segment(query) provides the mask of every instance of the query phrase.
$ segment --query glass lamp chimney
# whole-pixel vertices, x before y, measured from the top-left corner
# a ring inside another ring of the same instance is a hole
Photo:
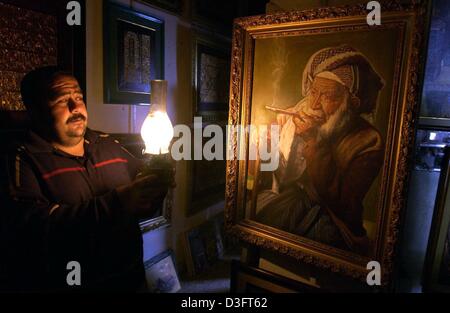
[[[151,103],[149,112],[143,123],[141,130],[141,135],[145,144],[144,154],[152,154],[154,155],[165,154],[169,152],[169,146],[174,134],[173,127],[171,122],[167,114],[166,102],[167,100],[167,80],[151,80]]]

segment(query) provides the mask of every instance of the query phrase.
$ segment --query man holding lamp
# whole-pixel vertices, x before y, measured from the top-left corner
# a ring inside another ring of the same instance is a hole
[[[135,158],[118,143],[107,135],[87,128],[88,116],[81,89],[74,77],[53,67],[44,67],[28,73],[22,81],[21,88],[22,98],[31,119],[31,129],[26,139],[8,159],[5,189],[2,198],[2,229],[5,248],[3,259],[6,277],[0,277],[1,289],[7,291],[68,291],[72,290],[89,291],[137,291],[145,287],[145,275],[143,263],[142,240],[138,219],[152,216],[157,208],[156,203],[163,201],[171,181],[161,179],[155,174],[138,175],[142,168],[142,162]],[[81,269],[81,286],[69,286],[66,279],[69,272],[66,265],[72,261],[79,262]]]

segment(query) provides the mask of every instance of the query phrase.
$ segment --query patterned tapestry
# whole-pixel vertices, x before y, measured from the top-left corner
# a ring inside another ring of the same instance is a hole
[[[24,75],[31,70],[40,66],[57,64],[57,21],[55,17],[41,13],[17,7],[0,2],[0,110],[25,110],[20,95],[20,83]]]

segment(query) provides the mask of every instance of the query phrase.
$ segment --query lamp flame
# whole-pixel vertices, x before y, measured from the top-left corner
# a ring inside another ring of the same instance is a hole
[[[169,146],[174,134],[173,127],[171,122],[166,112],[158,111],[150,112],[145,119],[141,129],[141,135],[145,144],[145,148],[144,153],[153,154],[164,154],[169,152]]]
[[[141,127],[141,135],[145,145],[145,149],[143,153],[156,155],[169,153],[169,147],[174,134],[173,127],[166,110],[167,88],[167,81],[163,80],[151,80],[151,108]]]

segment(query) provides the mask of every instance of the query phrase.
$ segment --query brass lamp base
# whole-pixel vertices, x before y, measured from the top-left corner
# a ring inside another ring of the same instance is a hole
[[[145,176],[146,175],[157,175],[161,183],[168,184],[172,184],[174,179],[173,174],[174,169],[173,162],[171,158],[169,153],[165,154],[155,155],[145,154],[144,165],[141,174]]]

